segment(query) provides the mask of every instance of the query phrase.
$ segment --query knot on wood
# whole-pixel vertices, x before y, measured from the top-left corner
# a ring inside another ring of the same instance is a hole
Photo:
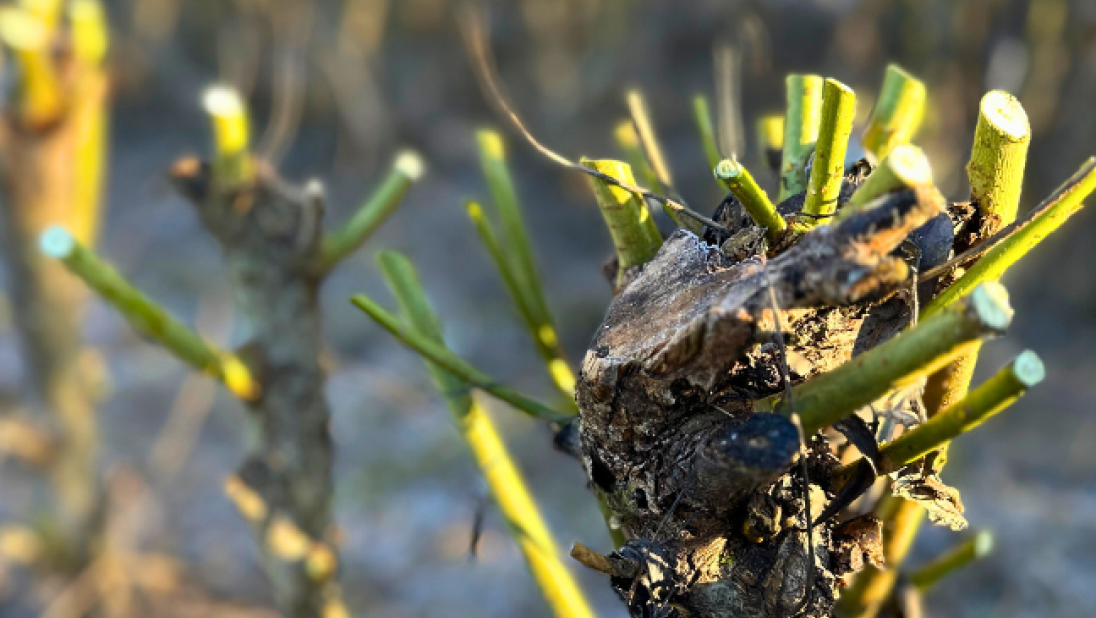
[[[786,472],[798,453],[799,443],[797,430],[787,417],[771,414],[754,414],[744,421],[733,423],[714,433],[699,453],[696,464],[698,493],[729,503],[775,481]]]

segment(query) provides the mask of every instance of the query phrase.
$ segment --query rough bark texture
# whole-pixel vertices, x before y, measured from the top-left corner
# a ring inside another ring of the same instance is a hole
[[[318,194],[288,186],[262,167],[253,185],[237,189],[216,186],[209,169],[191,159],[178,163],[172,174],[182,193],[194,203],[206,227],[222,244],[240,311],[250,325],[251,339],[241,353],[261,385],[262,395],[249,405],[248,456],[239,473],[239,480],[262,499],[263,509],[244,513],[254,527],[264,567],[280,607],[291,616],[320,616],[326,599],[337,594],[333,578],[334,567],[317,571],[309,561],[317,548],[330,550],[330,499],[332,492],[332,451],[329,429],[329,408],[324,393],[324,374],[319,364],[320,336],[317,291],[322,276],[317,263],[323,205]]]
[[[827,479],[838,464],[823,436],[810,436],[802,456],[795,428],[787,417],[752,413],[753,402],[782,388],[769,292],[770,284],[779,305],[792,380],[799,381],[836,367],[851,357],[865,319],[880,302],[896,291],[910,288],[910,267],[895,251],[914,231],[944,210],[936,191],[892,193],[883,205],[807,233],[791,248],[766,263],[755,242],[757,229],[728,215],[732,237],[718,240],[724,250],[686,231],[677,231],[615,298],[584,359],[577,390],[583,460],[594,491],[605,497],[630,541],[611,558],[621,567],[611,580],[634,616],[752,617],[829,616],[832,612],[839,578],[878,556],[878,525],[872,522],[822,523],[813,528],[813,569],[808,566],[802,467],[807,471],[812,519],[820,514],[832,496]],[[904,323],[908,314],[890,318]],[[805,455],[805,466],[792,465]]]

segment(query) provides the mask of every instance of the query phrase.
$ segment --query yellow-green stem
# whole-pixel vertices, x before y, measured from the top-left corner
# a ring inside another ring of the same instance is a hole
[[[632,120],[623,120],[617,124],[614,134],[617,143],[628,162],[643,179],[647,188],[659,194],[664,194],[666,191],[659,181],[657,176],[650,164],[644,151]],[[666,211],[680,227],[676,214],[671,210]]]
[[[844,177],[845,157],[856,108],[856,96],[852,90],[837,80],[826,79],[824,89],[820,128],[814,154],[813,164],[804,202],[803,213],[817,217],[835,214]]]
[[[842,593],[838,606],[842,615],[848,618],[874,618],[890,599],[892,591],[926,514],[926,510],[917,503],[888,495],[881,503],[875,513],[883,522],[883,551],[887,569],[882,571],[870,566],[858,576],[850,587]]]
[[[1044,380],[1045,372],[1042,362],[1033,351],[1025,351],[991,378],[970,392],[965,398],[884,446],[879,452],[885,463],[884,468],[894,469],[915,461],[961,434],[971,430],[1009,406],[1029,389]]]
[[[865,150],[873,154],[876,160],[881,160],[887,157],[897,146],[909,143],[919,128],[925,110],[926,90],[924,84],[897,65],[892,64],[887,67],[882,87],[862,141]]]
[[[550,322],[549,313],[526,224],[519,203],[514,184],[507,165],[505,145],[500,134],[491,130],[479,130],[477,134],[481,166],[490,192],[499,214],[503,233],[502,244],[522,289],[522,293],[534,314],[542,322]]]
[[[1025,224],[983,256],[979,261],[945,291],[924,306],[922,315],[927,317],[945,308],[970,290],[984,282],[998,280],[1009,267],[1024,256],[1047,236],[1059,227],[1071,216],[1083,207],[1083,200],[1096,189],[1096,169],[1091,158],[1055,195],[1056,202],[1052,204],[1033,220]]]
[[[511,263],[507,260],[506,255],[480,205],[473,201],[467,201],[465,205],[469,217],[472,221],[480,239],[496,266],[525,326],[533,340],[538,352],[544,361],[554,382],[572,407],[575,382],[575,377],[566,359],[565,354],[552,323],[535,314],[529,298],[525,294]]]
[[[772,169],[779,171],[784,143],[784,117],[779,115],[767,115],[757,120],[757,133],[759,152],[761,152],[766,164]]]
[[[632,90],[627,93],[626,100],[641,142],[649,160],[662,186],[667,189],[673,186],[672,174],[657,138],[649,111],[642,93],[637,90]]]
[[[1009,93],[1002,91],[991,91],[982,98],[970,160],[967,166],[968,177],[971,187],[971,198],[977,205],[989,233],[1015,219],[1019,203],[1028,148],[1030,140],[1030,128],[1027,116],[1020,102]]]
[[[806,164],[815,147],[820,128],[824,81],[821,76],[792,74],[786,78],[786,88],[787,106],[784,125],[783,154],[781,166],[781,184],[777,202],[782,202],[789,197],[803,192],[807,189]]]
[[[899,145],[885,158],[880,163],[857,189],[841,211],[839,218],[845,218],[860,209],[873,200],[887,193],[899,190],[933,184],[932,171],[927,158],[919,147],[908,145]]]
[[[367,296],[359,294],[350,299],[354,304],[402,342],[430,361],[474,387],[482,390],[507,403],[530,416],[551,422],[563,422],[569,420],[572,415],[554,409],[523,395],[515,389],[500,384],[453,353],[447,347],[438,344],[433,340],[420,334],[417,330],[409,329],[396,318]]]
[[[0,11],[0,38],[14,53],[20,64],[18,92],[18,109],[23,125],[34,130],[40,130],[55,122],[62,114],[66,104],[57,70],[52,59],[52,45],[55,29],[46,21],[45,16],[33,11],[9,6]]]
[[[766,230],[766,236],[771,246],[775,246],[787,229],[787,223],[774,206],[765,192],[761,189],[748,171],[735,161],[726,158],[714,167],[714,175],[738,200],[756,224]]]
[[[557,553],[557,545],[506,446],[488,413],[479,405],[467,390],[467,384],[441,367],[427,360],[426,364],[437,389],[444,395],[452,417],[473,455],[510,530],[518,544],[540,589],[557,618],[592,618],[593,614],[579,587]],[[395,252],[385,251],[378,255],[378,261],[387,281],[401,308],[405,325],[441,346],[445,345],[440,322],[429,306],[415,269],[405,257]]]
[[[707,98],[702,95],[696,95],[693,100],[694,118],[710,168],[716,167],[722,159],[716,140],[713,122],[711,117]]]
[[[250,150],[250,119],[246,105],[238,90],[228,86],[214,86],[207,90],[203,98],[203,105],[212,122],[214,149],[213,167],[215,180],[222,186],[228,188],[241,187],[251,182],[255,172]]]
[[[654,257],[662,243],[661,235],[643,199],[633,193],[592,176],[590,182],[602,214],[612,237],[618,260],[618,282],[628,268],[644,264]],[[628,184],[635,184],[630,166],[620,161],[606,160],[592,160],[583,158],[580,164]]]
[[[135,329],[155,340],[180,359],[195,368],[213,375],[223,382],[229,390],[244,400],[253,400],[260,395],[260,388],[245,363],[233,353],[218,348],[169,315],[167,311],[143,294],[112,267],[101,259],[91,250],[83,246],[66,229],[54,227],[41,234],[40,247],[45,254],[64,263],[69,270],[79,277],[103,299],[117,309]]]
[[[922,591],[928,590],[938,582],[946,577],[978,560],[987,556],[993,551],[994,539],[992,533],[988,531],[979,531],[978,533],[911,574],[910,580],[913,585]]]
[[[381,184],[343,227],[325,237],[322,242],[320,255],[321,269],[329,270],[355,251],[372,235],[397,208],[410,188],[423,175],[425,166],[420,156],[412,151],[404,151],[397,156],[390,171]]]
[[[933,373],[967,350],[974,341],[1003,332],[1011,322],[1012,312],[1005,289],[997,283],[988,282],[982,285],[961,301],[933,318],[922,320],[917,326],[854,358],[832,371],[817,376],[793,389],[795,407],[807,436],[845,417],[889,392],[909,386]],[[784,394],[778,394],[755,403],[755,412],[788,412]]]

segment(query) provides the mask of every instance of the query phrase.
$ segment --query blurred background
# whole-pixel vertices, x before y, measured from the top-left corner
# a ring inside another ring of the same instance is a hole
[[[336,520],[342,531],[343,588],[355,616],[549,616],[498,514],[489,507],[477,556],[469,557],[469,537],[486,489],[419,361],[346,301],[359,291],[391,303],[371,258],[380,248],[398,248],[416,262],[454,350],[503,381],[547,399],[554,391],[461,205],[464,197],[486,198],[473,132],[486,125],[504,129],[517,186],[562,339],[577,362],[611,297],[601,269],[612,248],[585,179],[540,157],[505,124],[482,93],[456,25],[457,3],[447,0],[115,0],[107,3],[112,39],[109,63],[113,86],[109,177],[101,252],[147,293],[214,340],[236,345],[246,339],[246,326],[234,320],[230,287],[216,243],[204,232],[193,209],[166,186],[165,171],[180,154],[209,153],[208,123],[199,104],[202,90],[216,81],[235,85],[248,95],[258,137],[281,105],[299,110],[299,128],[283,150],[279,168],[289,180],[322,179],[330,197],[328,225],[344,222],[387,170],[399,148],[413,147],[427,159],[428,173],[378,235],[327,282],[322,292],[337,454]],[[739,53],[740,159],[762,170],[753,128],[760,115],[784,110],[784,75],[795,70],[835,77],[857,90],[860,122],[866,118],[888,62],[897,62],[929,85],[930,109],[920,136],[942,191],[953,200],[966,199],[965,169],[980,96],[995,87],[1016,94],[1027,110],[1033,131],[1021,211],[1045,197],[1096,150],[1096,3],[1089,0],[692,0],[518,0],[487,3],[491,44],[506,91],[533,134],[566,156],[620,157],[612,130],[627,114],[623,92],[634,87],[645,93],[679,191],[694,209],[709,213],[720,200],[692,120],[692,95],[715,92],[713,48],[728,43]],[[1096,615],[1096,342],[1095,213],[1083,211],[1006,277],[1017,313],[1009,335],[985,346],[978,380],[1026,348],[1036,350],[1048,365],[1048,379],[1006,414],[956,443],[945,479],[962,491],[972,526],[997,533],[995,554],[934,590],[927,607],[934,616],[1060,617]],[[113,520],[132,552],[163,557],[142,570],[172,600],[169,609],[145,598],[129,615],[274,615],[249,530],[220,489],[242,459],[243,423],[240,403],[139,336],[109,308],[93,302],[84,332],[106,361],[112,390],[100,409],[101,465]],[[492,407],[558,539],[609,551],[609,539],[577,463],[551,450],[548,429],[503,407]],[[67,584],[8,567],[0,575],[0,616],[38,616]],[[9,306],[0,308],[0,386],[8,406],[17,407],[28,387]],[[0,520],[25,516],[41,487],[37,475],[8,460],[0,470]],[[574,568],[601,617],[626,614],[601,576]],[[923,532],[911,561],[916,565],[954,543],[954,534],[934,528]]]

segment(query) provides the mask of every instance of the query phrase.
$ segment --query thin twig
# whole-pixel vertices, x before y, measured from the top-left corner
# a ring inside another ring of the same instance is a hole
[[[585,166],[573,162],[545,146],[532,135],[503,95],[496,79],[496,70],[492,55],[486,45],[481,14],[470,4],[465,6],[460,15],[460,29],[472,61],[474,70],[490,103],[505,117],[533,148],[545,157],[563,167],[579,171],[650,200],[656,201],[663,206],[723,233],[730,233],[724,226],[690,209],[683,203],[655,193],[647,189],[623,182]]]
[[[761,271],[764,278],[771,308],[773,314],[775,341],[778,351],[780,373],[788,408],[791,412],[791,421],[797,430],[800,452],[800,471],[802,477],[807,539],[806,556],[808,561],[806,583],[806,588],[803,599],[792,615],[799,616],[809,604],[814,587],[815,580],[813,542],[813,525],[810,500],[810,487],[807,464],[806,465],[807,453],[803,427],[795,408],[780,313],[779,304],[767,270],[767,265],[763,263]]]
[[[981,257],[1031,223],[1041,215],[1072,194],[1078,185],[1082,183],[1089,174],[1096,170],[1096,158],[1090,158],[1083,166],[1050,196],[1044,200],[1021,218],[1007,226],[972,248],[946,262],[919,275],[916,281],[919,283],[935,279],[957,267],[977,259]]]
[[[274,75],[273,113],[256,150],[258,157],[270,163],[276,169],[298,130],[302,114],[308,67],[305,57],[311,37],[315,11],[313,4],[305,2],[301,6],[301,10],[286,47],[281,50],[279,66]]]

